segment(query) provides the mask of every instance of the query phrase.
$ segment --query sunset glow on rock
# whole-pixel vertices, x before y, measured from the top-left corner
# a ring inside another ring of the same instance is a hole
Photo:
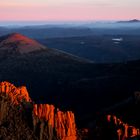
[[[53,105],[43,104],[34,104],[34,125],[36,129],[36,126],[40,124],[40,126],[44,124],[41,124],[47,122],[48,124],[48,126],[47,125],[42,128],[42,132],[45,131],[46,128],[44,127],[48,127],[51,130],[51,138],[54,134],[53,133],[53,129],[57,130],[56,131],[57,137],[63,140],[76,140],[76,127],[74,115],[71,111],[63,112],[58,110],[58,108],[55,112],[55,107]],[[43,120],[43,123],[42,121],[40,122],[39,120]],[[40,137],[43,137],[41,133]]]
[[[12,84],[8,82],[1,82],[0,85],[0,94],[2,94],[2,96],[8,96],[10,99],[12,104],[20,104],[22,101],[31,102],[31,100],[27,91],[26,87],[22,86],[22,87],[17,88]]]
[[[112,126],[114,123],[114,128],[110,128],[116,130],[118,136],[118,140],[123,140],[129,138],[133,138],[140,135],[139,129],[134,127],[135,126],[128,125],[130,124],[125,123],[115,116],[111,115],[107,115],[107,120],[109,124],[109,126],[113,127]]]
[[[7,51],[11,52],[9,51],[19,54],[23,54],[39,50],[47,49],[42,45],[38,43],[38,42],[23,35],[17,33],[13,33],[8,35],[0,39],[0,51]]]
[[[45,140],[47,139],[52,140],[55,138],[62,140],[75,140],[77,139],[76,134],[77,136],[77,133],[74,114],[70,111],[64,112],[58,110],[60,109],[54,109],[56,108],[52,105],[46,104],[34,104],[29,96],[27,89],[23,86],[18,88],[16,87],[12,84],[8,82],[1,82],[0,85],[0,94],[1,98],[0,103],[0,124],[3,124],[3,122],[7,117],[8,119],[8,112],[12,110],[12,108],[16,110],[19,116],[18,120],[19,119],[24,122],[26,120],[21,120],[24,115],[28,115],[30,114],[23,114],[26,112],[32,111],[30,115],[28,119],[32,117],[33,122],[29,122],[33,124],[33,131],[31,128],[32,133],[34,133],[34,136],[38,138],[38,140]],[[36,135],[36,132],[40,133],[38,134],[40,135]],[[20,115],[23,115],[21,117],[20,119]],[[14,124],[17,125],[19,124]]]

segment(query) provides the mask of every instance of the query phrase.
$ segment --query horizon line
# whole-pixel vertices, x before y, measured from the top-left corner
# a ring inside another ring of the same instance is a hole
[[[124,21],[129,20],[127,21],[132,20],[140,20],[139,18],[130,18],[128,19],[94,19],[90,20],[92,19],[87,20],[89,19],[85,20],[84,19],[78,20],[74,20],[76,19],[70,20],[72,19],[68,20],[0,20],[0,22],[81,22],[81,21],[85,22],[90,21],[95,21],[93,22],[98,21],[121,21],[119,20]]]
[[[10,20],[12,21],[8,20],[10,21],[6,20],[0,20],[0,26],[7,26],[12,27],[19,26],[17,27],[26,26],[30,26],[45,25],[64,25],[62,24],[68,25],[73,24],[77,25],[81,24],[81,25],[86,23],[89,24],[93,23],[94,24],[99,23],[103,24],[104,23],[115,23],[121,21],[129,21],[136,20],[140,21],[140,20],[135,18],[133,19],[129,19],[125,20],[127,19],[117,20],[119,19],[115,20]]]

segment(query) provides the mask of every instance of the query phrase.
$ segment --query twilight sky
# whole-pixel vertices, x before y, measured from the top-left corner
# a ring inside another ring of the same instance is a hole
[[[50,21],[57,20],[64,20],[62,21],[71,20],[115,20],[128,19],[132,19],[136,18],[140,19],[140,0],[1,0],[0,5],[0,21],[10,20],[18,20],[16,21],[25,20],[41,20],[45,21],[46,20],[52,20]]]

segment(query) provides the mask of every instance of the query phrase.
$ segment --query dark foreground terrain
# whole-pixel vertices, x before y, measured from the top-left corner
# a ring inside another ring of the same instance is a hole
[[[105,139],[112,140],[112,139],[117,140],[127,140],[131,139],[132,140],[139,139],[140,133],[139,124],[139,114],[137,111],[139,107],[140,103],[139,97],[140,93],[139,92],[135,93],[135,98],[129,98],[129,100],[120,103],[115,106],[112,106],[112,108],[108,108],[105,112],[101,112],[96,115],[96,119],[90,118],[88,121],[89,127],[83,128],[78,127],[75,121],[75,114],[71,111],[61,111],[53,105],[47,104],[37,104],[31,99],[25,86],[16,87],[12,84],[5,81],[0,83],[0,139],[3,140],[12,140],[10,139],[19,140],[60,140],[93,140],[91,139],[101,140]],[[112,114],[114,113],[118,114],[117,112],[121,113],[124,121],[128,120],[129,124],[123,121],[119,118]],[[116,109],[120,108],[120,111],[116,110]],[[111,113],[108,116],[109,111]],[[129,116],[123,116],[127,114]],[[135,122],[134,120],[135,117]]]

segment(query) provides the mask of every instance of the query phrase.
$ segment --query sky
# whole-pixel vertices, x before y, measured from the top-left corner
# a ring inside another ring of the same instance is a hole
[[[136,19],[140,19],[140,0],[1,0],[0,5],[0,21],[52,21],[80,21],[105,20],[123,20]]]

